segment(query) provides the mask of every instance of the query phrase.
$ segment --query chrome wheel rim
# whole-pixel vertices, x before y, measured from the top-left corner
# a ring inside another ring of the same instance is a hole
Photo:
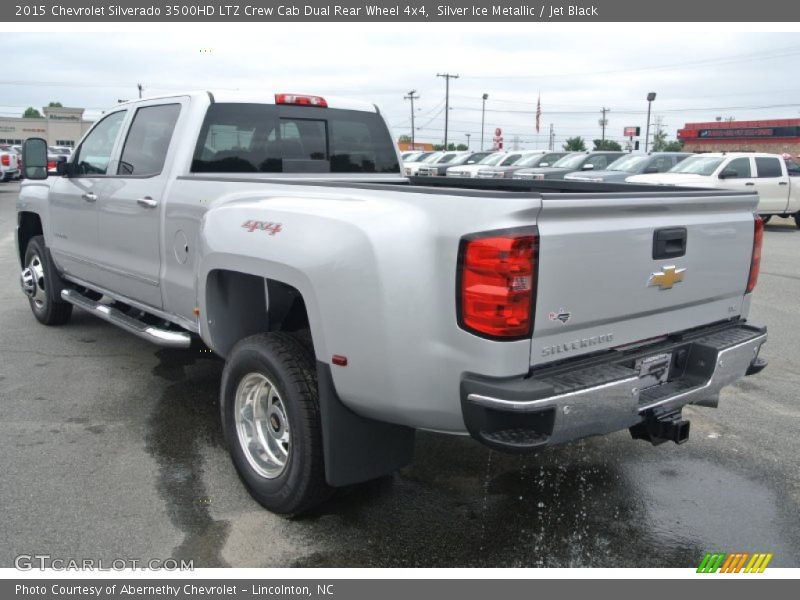
[[[283,401],[274,383],[262,373],[251,373],[242,378],[237,388],[235,400],[234,413],[239,443],[250,466],[261,476],[268,479],[274,479],[282,474],[288,463],[291,444],[290,425]]]
[[[28,268],[30,271],[34,288],[33,293],[30,297],[37,310],[41,310],[44,306],[46,301],[46,292],[44,270],[43,264],[38,254],[34,254],[29,261]]]

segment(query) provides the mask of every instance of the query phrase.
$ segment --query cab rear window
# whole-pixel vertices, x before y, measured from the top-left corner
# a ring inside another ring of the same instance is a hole
[[[265,104],[215,103],[209,109],[199,136],[191,167],[192,172],[251,173],[263,172],[270,173],[398,173],[400,168],[392,140],[384,123],[378,114],[359,111],[309,107],[279,106]]]

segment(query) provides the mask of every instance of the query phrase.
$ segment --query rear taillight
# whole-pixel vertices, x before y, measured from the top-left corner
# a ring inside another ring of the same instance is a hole
[[[10,156],[7,154],[3,154],[0,160],[2,161],[2,165],[5,166],[10,166]]]
[[[754,219],[754,231],[750,270],[746,291],[746,293],[752,292],[757,283],[760,267],[763,240],[764,226],[764,222],[757,214]]]
[[[538,248],[538,230],[526,228],[522,230],[481,234],[462,239],[459,253],[457,302],[459,325],[464,329],[484,337],[506,340],[526,338],[531,336],[533,323],[533,304],[536,282],[536,271]]]
[[[288,94],[275,94],[275,100],[276,104],[310,106],[326,108],[328,106],[326,100],[322,97],[310,95]]]
[[[48,167],[47,165],[48,170],[55,170],[56,168],[56,161],[51,160],[49,161],[48,162]]]

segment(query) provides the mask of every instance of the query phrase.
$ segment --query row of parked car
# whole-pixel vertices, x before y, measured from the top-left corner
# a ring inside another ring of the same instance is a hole
[[[633,175],[649,173],[664,173],[692,154],[688,153],[670,152],[639,154],[610,151],[577,152],[537,151],[466,152],[407,152],[402,155],[406,176],[441,176],[501,179],[522,179],[535,180],[564,179],[620,182]]]
[[[402,154],[406,176],[442,176],[495,179],[536,180],[561,180],[647,184],[754,191],[759,194],[759,212],[766,221],[775,216],[794,219],[800,229],[800,179],[800,167],[791,156],[755,152],[694,154],[686,152],[671,152],[631,153],[608,151],[578,152],[536,151],[465,152],[409,152]]]
[[[16,145],[0,144],[0,182],[4,182],[21,179],[23,170],[22,151],[22,145]],[[54,146],[48,146],[48,171],[55,172],[57,163],[68,160],[69,156],[71,155],[72,149],[68,147]]]

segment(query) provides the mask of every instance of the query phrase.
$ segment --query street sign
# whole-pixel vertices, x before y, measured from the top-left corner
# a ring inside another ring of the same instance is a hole
[[[640,127],[636,126],[629,126],[624,128],[624,137],[636,137],[640,136]]]

